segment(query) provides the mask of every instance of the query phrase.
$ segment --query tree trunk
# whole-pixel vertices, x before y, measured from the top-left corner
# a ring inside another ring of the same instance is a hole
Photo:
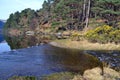
[[[86,22],[85,29],[89,28],[88,27],[89,19],[90,7],[91,1],[89,0],[88,3],[88,7],[86,15]]]
[[[85,15],[86,9],[86,0],[84,0],[83,9],[83,13],[82,22],[84,22],[86,14]]]

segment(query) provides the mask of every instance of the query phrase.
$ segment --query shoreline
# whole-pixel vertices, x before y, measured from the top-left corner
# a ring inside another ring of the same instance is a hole
[[[87,53],[94,56],[95,57],[96,57],[101,61],[106,63],[105,67],[106,66],[111,66],[109,67],[116,69],[114,70],[120,71],[120,67],[118,66],[119,64],[120,63],[116,62],[120,60],[119,58],[119,54],[113,53],[110,55],[111,54],[107,54],[106,56],[106,53],[94,54],[93,52],[88,52],[90,51],[110,51],[108,50],[112,51],[117,50],[119,51],[120,49],[120,45],[110,44],[102,44],[100,45],[99,43],[95,43],[94,45],[94,43],[90,43],[86,41],[81,42],[83,41],[78,41],[64,40],[55,40],[55,41],[48,43],[51,45],[55,47],[63,48],[72,49],[83,50],[88,51]],[[114,58],[115,56],[117,61],[114,61],[114,60],[113,56]],[[83,43],[86,42],[86,43],[84,46]],[[99,46],[101,47],[96,47],[96,45]],[[117,48],[114,46],[119,46]],[[109,58],[104,58],[104,57],[108,57]],[[114,67],[115,64],[116,67]],[[112,55],[113,57],[110,56]],[[80,45],[81,44],[83,45]],[[104,46],[106,47],[103,47]]]
[[[97,43],[91,43],[86,40],[82,41],[72,41],[69,39],[65,39],[63,40],[55,40],[49,43],[51,45],[56,47],[65,48],[73,49],[86,50],[120,50],[120,44],[117,45],[112,43],[103,44]]]
[[[70,72],[58,72],[42,76],[36,77],[38,76],[15,76],[15,75],[9,78],[9,80],[27,80],[25,79],[29,80],[33,79],[34,80],[38,79],[43,80],[67,80],[65,79],[70,80],[119,80],[120,78],[120,73],[115,71],[115,70],[112,69],[107,67],[104,67],[104,73],[105,74],[101,75],[102,72],[100,68],[98,67],[94,67],[96,68],[89,69],[84,71],[83,75],[82,75],[78,73],[77,74]]]

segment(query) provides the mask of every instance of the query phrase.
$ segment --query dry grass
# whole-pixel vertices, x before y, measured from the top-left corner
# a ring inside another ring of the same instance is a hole
[[[46,76],[39,80],[69,80],[73,79],[74,76],[75,75],[69,72],[59,72],[61,73],[56,73]]]
[[[68,39],[64,40],[56,40],[50,43],[51,45],[59,47],[67,48],[71,48],[83,50],[120,50],[120,45],[118,45],[111,43],[105,44],[95,43],[91,43],[86,40],[82,41],[72,41]]]
[[[115,70],[108,68],[104,68],[104,75],[101,75],[101,69],[99,68],[94,68],[90,70],[86,70],[83,75],[84,76],[79,75],[73,76],[75,77],[71,80],[120,80],[120,73],[115,71]]]
[[[15,76],[7,80],[120,80],[120,72],[118,72],[114,70],[107,67],[104,67],[104,73],[105,74],[101,75],[101,71],[102,73],[101,69],[98,67],[88,70],[86,70],[83,75],[82,77],[80,74],[76,74],[78,75],[68,72],[64,72],[56,73],[46,76],[43,77],[39,79],[38,77],[38,79],[34,77],[27,77],[29,76],[24,77],[23,75],[23,77],[19,76],[21,77]]]

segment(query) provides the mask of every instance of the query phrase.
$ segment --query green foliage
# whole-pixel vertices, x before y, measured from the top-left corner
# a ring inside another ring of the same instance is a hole
[[[83,35],[82,35],[79,33],[72,33],[71,37],[70,37],[72,41],[78,41],[83,40]]]
[[[109,34],[109,36],[111,39],[112,40],[116,43],[120,43],[120,30],[113,30],[115,31],[111,31]]]
[[[92,15],[93,18],[97,16],[101,17],[102,19],[106,19],[107,21],[107,25],[112,25],[110,26],[116,27],[115,23],[116,25],[116,23],[119,19],[116,17],[120,16],[120,6],[119,8],[120,4],[120,0],[94,0],[92,5],[91,6],[91,13],[93,13],[93,17]]]
[[[35,18],[35,14],[34,10],[32,10],[28,8],[28,9],[23,10],[21,13],[17,12],[13,14],[11,14],[4,27],[7,28],[19,28],[26,27],[30,27],[30,23],[31,23],[33,18]]]
[[[76,12],[79,12],[80,7],[77,5],[80,5],[80,1],[82,0],[60,0],[59,3],[55,3],[57,4],[53,7],[55,7],[54,10],[55,16],[56,14],[59,18],[60,17],[65,20],[68,19],[72,19],[72,16],[71,15],[75,16],[76,15],[80,15]]]
[[[43,7],[39,10],[35,11],[30,9],[29,8],[24,10],[21,12],[17,12],[13,14],[11,14],[5,25],[4,29],[15,28],[19,29],[23,28],[22,30],[26,31],[29,30],[35,30],[40,27],[40,28],[45,24],[52,24],[49,26],[53,26],[50,28],[53,29],[55,27],[60,27],[56,25],[58,25],[63,24],[60,22],[64,21],[65,22],[65,26],[63,26],[68,28],[66,29],[75,30],[83,30],[83,29],[85,25],[85,19],[87,15],[86,15],[88,4],[88,0],[86,0],[85,5],[85,11],[84,8],[84,0],[44,0]],[[115,23],[119,22],[120,12],[120,0],[89,0],[91,1],[90,12],[89,17],[91,18],[98,19],[96,18],[102,19],[104,24],[110,25],[114,27],[118,27],[119,26]],[[91,27],[91,22],[90,25]]]
[[[31,76],[22,76],[24,77],[20,76],[15,76],[7,80],[37,80],[35,77]]]
[[[55,73],[44,77],[40,80],[69,80],[73,79],[74,75],[73,73],[67,72],[62,72],[60,73]]]
[[[105,43],[112,42],[119,43],[120,41],[120,30],[117,30],[110,26],[106,25],[103,26],[95,28],[97,29],[89,30],[85,35],[85,36],[90,42],[94,42]]]
[[[52,22],[51,26],[54,27],[60,25],[60,22]]]

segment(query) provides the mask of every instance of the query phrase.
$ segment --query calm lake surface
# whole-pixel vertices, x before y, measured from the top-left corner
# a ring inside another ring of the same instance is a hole
[[[2,34],[0,34],[0,44],[4,39],[4,38]]]
[[[40,38],[38,35],[38,37],[34,36],[20,36],[16,37],[5,37],[5,41],[6,39],[7,43],[0,43],[0,80],[6,80],[11,77],[14,76],[34,76],[39,77],[53,73],[60,72],[67,72],[65,71],[74,72],[78,72],[82,74],[86,69],[90,69],[99,66],[99,67],[101,66],[101,62],[98,60],[105,61],[110,61],[111,65],[116,66],[117,66],[118,69],[120,66],[120,51],[83,51],[72,49],[67,49],[55,47],[48,44],[40,44],[40,43],[48,38],[44,37]],[[38,46],[35,46],[36,45]],[[95,56],[97,57],[94,57]]]
[[[9,78],[10,77],[17,75],[18,76],[42,76],[48,74],[59,72],[66,71],[77,72],[81,72],[81,74],[84,70],[98,66],[99,66],[100,62],[96,58],[81,51],[58,48],[51,46],[47,44],[39,46],[38,46],[25,49],[20,49],[16,51],[12,51],[8,52],[0,53],[0,79],[4,80]]]
[[[11,50],[9,45],[5,42],[1,43],[0,44],[0,53],[5,52],[7,52]]]

